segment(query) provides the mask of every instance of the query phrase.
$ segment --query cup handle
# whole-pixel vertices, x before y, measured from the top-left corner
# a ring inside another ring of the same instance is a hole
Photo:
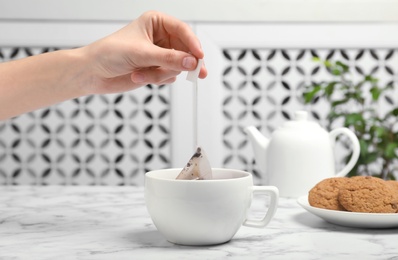
[[[270,204],[266,213],[264,217],[260,220],[254,220],[246,219],[243,224],[244,226],[260,228],[264,227],[268,224],[275,214],[278,205],[279,191],[277,187],[271,186],[254,186],[250,187],[252,195],[253,194],[269,194],[271,199]]]
[[[352,146],[353,152],[349,161],[343,169],[334,176],[338,177],[342,177],[346,176],[349,172],[355,165],[359,157],[360,153],[360,145],[357,137],[350,129],[343,127],[342,128],[338,128],[333,130],[330,132],[330,137],[333,139],[334,143],[338,135],[343,134],[347,136],[350,140],[352,142]]]

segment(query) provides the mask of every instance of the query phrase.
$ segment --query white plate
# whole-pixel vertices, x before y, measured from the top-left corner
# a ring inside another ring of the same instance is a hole
[[[302,196],[297,199],[298,204],[300,205],[309,212],[321,218],[330,223],[339,225],[343,226],[359,228],[398,228],[398,213],[363,213],[342,211],[330,210],[319,208],[313,207],[309,204],[308,200],[308,196]]]

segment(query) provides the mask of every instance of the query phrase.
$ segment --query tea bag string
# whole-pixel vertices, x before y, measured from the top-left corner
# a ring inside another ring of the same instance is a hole
[[[194,101],[194,136],[195,146],[197,147],[199,146],[198,135],[198,92],[197,79],[194,83],[194,96],[195,94]]]
[[[192,71],[189,71],[187,75],[187,80],[192,82],[193,83],[194,91],[193,106],[194,120],[193,124],[194,128],[194,138],[195,148],[199,146],[198,135],[198,103],[199,105],[198,98],[199,100],[198,93],[198,87],[197,80],[203,63],[203,59],[199,59],[198,62],[196,69]]]

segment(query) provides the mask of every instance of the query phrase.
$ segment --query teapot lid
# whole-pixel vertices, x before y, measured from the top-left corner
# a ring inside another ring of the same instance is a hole
[[[294,116],[294,120],[289,121],[285,122],[283,126],[286,127],[319,127],[319,124],[313,121],[309,121],[308,118],[308,112],[306,111],[295,111]]]

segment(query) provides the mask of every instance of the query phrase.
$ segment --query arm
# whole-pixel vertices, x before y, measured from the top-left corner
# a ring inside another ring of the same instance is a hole
[[[180,72],[196,69],[197,59],[201,59],[204,55],[198,40],[188,25],[174,18],[158,12],[147,12],[125,27],[114,33],[89,45],[77,49],[63,50],[42,54],[10,62],[0,63],[0,121],[29,111],[81,96],[96,94],[114,93],[128,91],[150,83],[157,84],[173,83]],[[207,74],[205,67],[201,68],[200,77],[204,78]]]
[[[87,72],[84,65],[87,61],[80,49],[75,49],[43,54],[23,59],[0,64],[0,120],[6,119],[13,116],[36,109],[54,104],[62,101],[84,95],[84,88]]]

